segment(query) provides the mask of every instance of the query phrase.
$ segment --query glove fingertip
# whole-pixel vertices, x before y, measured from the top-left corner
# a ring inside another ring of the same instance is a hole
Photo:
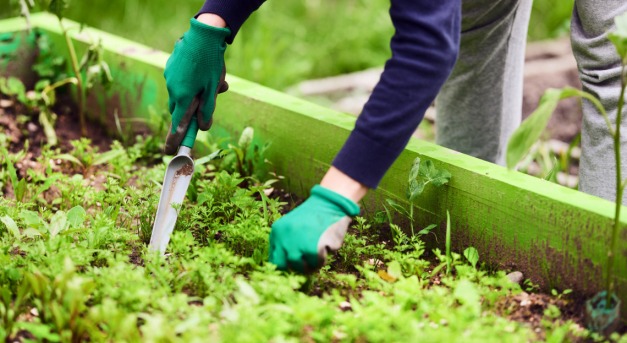
[[[287,264],[289,269],[296,272],[301,273],[305,273],[306,269],[306,264],[302,254],[297,252],[292,254],[288,254],[287,259]]]
[[[280,270],[286,270],[288,266],[285,252],[280,249],[276,248],[273,248],[271,245],[271,249],[269,258],[269,262],[276,265],[277,269]]]
[[[223,93],[229,90],[229,85],[227,81],[223,81],[220,85],[218,89],[218,93]]]
[[[320,256],[317,254],[306,254],[303,256],[304,264],[304,272],[309,273],[315,272],[315,271],[319,269],[325,264],[326,260],[326,254],[325,252],[324,256]]]

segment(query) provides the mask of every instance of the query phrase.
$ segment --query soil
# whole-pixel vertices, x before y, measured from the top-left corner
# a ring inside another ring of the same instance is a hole
[[[47,140],[42,127],[39,123],[38,113],[31,113],[22,105],[0,94],[0,127],[6,136],[9,143],[8,148],[11,153],[17,153],[24,150],[25,146],[29,146],[23,158],[14,165],[20,178],[27,177],[27,169],[33,169],[40,170],[45,168],[37,161],[41,154],[42,147],[46,144]],[[54,126],[58,140],[57,150],[61,153],[67,153],[73,149],[69,141],[81,139],[80,123],[75,106],[61,95],[56,106],[51,110],[58,115]],[[102,125],[87,121],[86,126],[87,136],[92,141],[92,146],[101,152],[108,151],[113,140],[105,131]],[[57,160],[52,162],[52,168],[66,170],[70,172],[76,172],[75,167],[71,163]],[[12,187],[0,190],[4,196],[12,197]],[[43,196],[54,196],[54,185],[48,192],[49,194]]]
[[[193,174],[194,168],[192,164],[185,164],[185,165],[180,168],[180,169],[176,171],[175,176],[181,176],[179,175],[188,176]]]
[[[133,245],[132,248],[132,252],[129,256],[129,262],[137,266],[144,266],[144,261],[142,257],[142,249],[140,245],[143,243],[137,241],[137,245]]]
[[[29,113],[28,108],[0,94],[0,130],[5,134],[8,141],[8,150],[12,153],[24,152],[23,158],[14,165],[19,178],[28,178],[28,169],[41,170],[47,168],[38,161],[42,151],[42,147],[46,144],[47,140],[42,127],[39,123],[38,113]],[[74,106],[65,96],[59,95],[58,104],[51,110],[58,115],[54,126],[58,140],[58,153],[67,153],[73,148],[69,141],[81,139],[80,121]],[[87,136],[92,142],[91,146],[101,152],[110,150],[113,139],[107,134],[102,126],[96,123],[87,121],[86,126]],[[84,170],[80,170],[70,162],[58,159],[51,161],[50,166],[54,171],[62,171],[73,174],[83,172],[85,178],[89,178],[89,185],[98,188],[104,181],[102,176],[93,176],[95,169],[86,175]],[[59,196],[57,188],[53,185],[43,194],[45,199],[51,200]],[[14,197],[12,186],[5,185],[4,189],[0,189],[0,194],[5,197],[10,198]]]
[[[530,115],[537,106],[542,94],[549,88],[561,88],[569,86],[574,88],[581,89],[581,84],[575,59],[572,53],[570,42],[568,37],[554,41],[540,42],[529,44],[526,51],[523,93],[523,119]],[[573,98],[560,101],[548,124],[547,131],[550,138],[569,143],[577,136],[581,129],[582,121],[582,113],[579,100]]]
[[[28,152],[35,158],[39,156],[41,151],[41,147],[46,143],[46,138],[44,134],[43,129],[38,120],[38,114],[32,114],[26,123],[20,118],[18,118],[18,114],[27,113],[27,109],[23,106],[5,97],[0,97],[0,123],[11,144],[9,146],[10,151],[14,153],[21,151],[24,147],[25,142],[29,141],[29,147]],[[80,123],[75,106],[64,97],[60,96],[58,100],[58,104],[53,108],[53,112],[57,114],[57,119],[55,125],[60,150],[63,152],[71,151],[72,147],[69,141],[79,139],[84,136],[81,135]],[[103,152],[108,150],[113,140],[107,133],[102,125],[88,121],[86,124],[87,136],[92,142],[92,146],[98,147],[99,151]]]
[[[497,305],[497,309],[506,317],[512,320],[529,324],[537,336],[539,340],[545,340],[544,328],[547,317],[545,313],[549,307],[554,306],[559,309],[561,315],[555,321],[565,322],[569,320],[584,328],[584,299],[572,299],[568,297],[560,298],[538,293],[533,293],[521,292],[523,293],[503,299]],[[570,337],[568,341],[578,341],[576,337]]]

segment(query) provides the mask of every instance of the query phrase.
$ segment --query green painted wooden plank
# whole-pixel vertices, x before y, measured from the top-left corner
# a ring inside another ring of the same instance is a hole
[[[437,191],[427,190],[416,204],[416,219],[419,225],[440,224],[442,233],[446,210],[451,212],[453,245],[459,250],[474,245],[480,252],[481,260],[504,268],[522,270],[528,278],[546,288],[571,289],[588,295],[602,288],[614,208],[610,202],[458,153],[430,143],[412,139],[403,153],[387,173],[378,190],[371,192],[363,202],[364,211],[371,214],[380,209],[386,197],[403,201],[408,171],[415,157],[432,160],[437,167],[447,169],[453,176],[449,185]],[[230,90],[221,96],[217,106],[212,134],[238,135],[245,126],[252,126],[261,140],[273,143],[267,155],[275,172],[286,177],[286,183],[293,192],[305,196],[310,187],[319,181],[354,125],[355,118],[258,85],[227,74]],[[154,122],[148,112],[164,113],[167,95],[162,74],[167,54],[97,30],[88,29],[89,36],[100,38],[107,51],[106,57],[119,81],[117,88],[94,100],[100,117],[110,122],[114,111],[123,112],[127,119],[140,118]],[[624,212],[616,268],[616,285],[619,296],[627,295],[627,212]],[[37,15],[32,18],[33,24],[59,40],[60,35],[53,16]],[[12,20],[9,26],[0,21],[0,32],[19,29]],[[83,49],[88,40],[84,33],[75,35],[75,39]],[[623,300],[623,317],[627,317],[627,301]],[[208,137],[202,133],[198,139],[201,144]]]
[[[24,30],[28,27],[27,26],[24,18],[18,17],[14,17],[16,18],[12,18],[4,19],[0,20],[1,23],[0,28],[0,32],[14,32]]]

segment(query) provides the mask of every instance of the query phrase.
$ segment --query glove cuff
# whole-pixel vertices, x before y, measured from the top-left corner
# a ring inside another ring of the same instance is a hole
[[[197,41],[197,43],[204,44],[213,40],[219,40],[221,44],[226,44],[225,39],[231,35],[231,30],[228,28],[223,28],[211,26],[200,22],[194,18],[190,18],[190,28],[186,37],[187,40]]]
[[[329,189],[319,185],[315,185],[311,191],[311,196],[321,198],[337,206],[347,215],[353,217],[358,215],[360,211],[359,205],[347,198]]]

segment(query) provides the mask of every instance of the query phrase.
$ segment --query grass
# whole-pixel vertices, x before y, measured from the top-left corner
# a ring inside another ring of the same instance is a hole
[[[574,0],[568,0],[556,1],[545,0],[541,1],[534,1],[533,5],[528,33],[529,40],[533,41],[550,39],[569,35],[570,30],[570,21],[573,9]]]
[[[305,1],[269,1],[253,14],[240,33],[236,42],[227,51],[227,67],[230,73],[281,90],[304,80],[334,75],[381,66],[390,55],[389,40],[394,31],[388,14],[389,0],[359,0],[337,1],[309,0]],[[188,27],[188,19],[200,9],[202,1],[130,0],[95,0],[91,1],[71,1],[67,17],[165,51],[171,51],[173,44]],[[529,32],[529,40],[540,40],[566,35],[572,7],[573,0],[562,1],[536,0],[534,4]],[[0,17],[16,15],[18,6],[13,4],[12,11],[0,12]],[[0,0],[0,8],[8,8],[9,2],[16,3],[16,0]]]
[[[347,72],[382,64],[389,56],[389,39],[393,32],[387,12],[388,0],[353,0],[328,2],[321,1],[267,2],[258,12],[253,14],[238,35],[236,43],[227,49],[227,68],[231,73],[274,88],[283,89],[302,80]],[[194,1],[173,2],[160,0],[154,1],[118,1],[119,6],[112,6],[111,1],[98,0],[87,3],[74,1],[67,14],[69,18],[81,20],[88,24],[155,47],[165,51],[171,51],[174,42],[189,27],[189,18],[198,11],[202,2]]]

